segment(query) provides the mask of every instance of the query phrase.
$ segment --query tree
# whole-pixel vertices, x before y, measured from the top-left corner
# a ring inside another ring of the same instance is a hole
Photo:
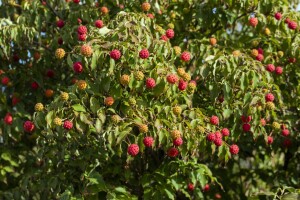
[[[1,101],[1,153],[0,194],[5,199],[209,199],[234,199],[257,198],[261,195],[277,198],[299,198],[299,169],[299,108],[300,102],[299,65],[299,14],[295,9],[298,1],[234,1],[230,0],[198,1],[184,0],[162,1],[95,1],[90,0],[56,1],[3,1],[1,5],[0,39],[1,79],[2,86]]]

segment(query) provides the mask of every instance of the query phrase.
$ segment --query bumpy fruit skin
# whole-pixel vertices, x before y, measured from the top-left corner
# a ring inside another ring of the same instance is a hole
[[[288,28],[292,30],[295,30],[297,27],[297,23],[293,21],[290,21],[288,24]]]
[[[185,68],[178,68],[177,71],[178,75],[181,77],[186,73],[184,69]]]
[[[182,77],[184,81],[190,81],[191,79],[191,75],[189,73],[185,73]]]
[[[2,84],[4,85],[8,85],[8,84],[10,80],[8,77],[3,77],[1,81]]]
[[[174,147],[172,147],[168,149],[167,155],[170,157],[176,157],[179,153],[179,151]]]
[[[152,13],[148,13],[147,16],[148,17],[151,19],[154,19],[155,17]]]
[[[152,147],[154,140],[152,137],[145,137],[143,140],[143,144],[147,147]]]
[[[34,123],[30,121],[26,121],[23,125],[23,127],[24,131],[29,133],[33,132],[33,131],[35,127]]]
[[[182,79],[179,80],[178,89],[182,91],[185,90],[188,84],[187,82]]]
[[[87,37],[87,35],[85,34],[78,34],[78,41],[85,41]]]
[[[86,26],[80,25],[77,29],[77,33],[81,35],[83,34],[87,34],[88,31]]]
[[[239,57],[241,53],[239,50],[234,50],[232,53],[234,57]]]
[[[62,124],[62,119],[58,117],[56,117],[53,121],[54,125],[59,126],[63,125]]]
[[[45,91],[45,95],[47,98],[51,98],[54,94],[54,91],[51,89],[46,89]]]
[[[168,29],[166,32],[166,37],[170,39],[172,39],[175,35],[174,30],[172,29]]]
[[[263,117],[260,121],[261,126],[265,126],[266,125],[266,121]]]
[[[169,74],[167,77],[167,82],[171,84],[175,84],[178,80],[178,77],[174,74]]]
[[[119,60],[121,57],[121,52],[117,49],[115,49],[110,52],[110,57],[115,60]]]
[[[114,98],[112,97],[108,97],[104,99],[106,100],[104,102],[106,106],[112,106],[114,102]]]
[[[132,106],[135,106],[136,104],[136,100],[134,98],[130,98],[129,100],[129,104]]]
[[[134,157],[137,155],[138,155],[139,151],[139,146],[136,144],[133,144],[129,145],[127,150],[128,154]]]
[[[69,130],[73,128],[73,123],[71,121],[67,120],[66,121],[65,120],[63,125],[64,129]]]
[[[221,138],[216,138],[214,141],[214,143],[217,147],[222,146],[223,142]]]
[[[258,54],[256,57],[256,60],[261,61],[265,60],[264,59],[264,56],[262,54]]]
[[[290,134],[288,129],[283,129],[281,132],[282,135],[286,137]]]
[[[215,134],[215,138],[218,139],[222,139],[223,135],[218,131],[217,131],[213,134]]]
[[[279,58],[282,58],[284,56],[284,52],[282,51],[278,51],[277,54]]]
[[[86,57],[90,57],[91,56],[93,52],[92,48],[88,45],[82,45],[80,51],[82,55]]]
[[[37,103],[34,108],[35,108],[35,111],[40,112],[44,110],[44,105],[41,103]]]
[[[264,32],[266,35],[270,35],[271,33],[270,29],[269,28],[265,28]]]
[[[208,184],[206,184],[203,189],[204,192],[208,192],[210,189],[210,185]]]
[[[190,53],[186,51],[184,51],[181,55],[181,60],[185,62],[186,62],[190,61],[191,57]]]
[[[111,119],[114,124],[118,124],[119,123],[121,119],[119,115],[113,115],[112,114]]]
[[[60,97],[61,100],[63,101],[67,101],[69,98],[69,94],[65,92],[61,92]]]
[[[147,59],[150,55],[149,51],[146,49],[142,49],[139,53],[139,57],[143,59]]]
[[[174,46],[173,48],[174,50],[176,55],[180,55],[181,53],[181,48],[178,46]]]
[[[151,7],[150,3],[146,2],[144,2],[141,6],[142,10],[146,12],[150,10],[151,8]]]
[[[196,87],[195,83],[191,82],[190,82],[187,87],[187,91],[189,94],[193,93],[196,88]]]
[[[197,132],[201,133],[199,134],[204,134],[205,132],[205,128],[204,127],[199,125],[199,126],[196,127]]]
[[[214,142],[216,138],[214,133],[209,133],[208,135],[207,133],[206,139],[211,142]]]
[[[160,39],[164,41],[168,41],[169,39],[166,35],[162,35]]]
[[[247,123],[245,123],[245,125],[244,123],[242,127],[244,132],[246,132],[250,131],[251,127],[251,125]]]
[[[182,110],[183,109],[179,106],[176,106],[172,108],[173,114],[177,116],[179,116],[181,114]]]
[[[267,93],[265,96],[265,101],[268,102],[273,102],[275,98],[273,94],[271,93]]]
[[[274,72],[275,70],[275,66],[273,64],[269,64],[266,66],[266,70],[270,72]]]
[[[180,137],[173,140],[173,145],[176,146],[181,146],[183,143],[183,139]]]
[[[63,28],[65,24],[63,20],[61,19],[59,19],[56,23],[57,27],[59,28]]]
[[[216,116],[212,116],[210,119],[210,123],[213,125],[218,125],[219,123],[219,118]]]
[[[280,129],[280,124],[277,122],[273,122],[272,125],[273,129],[278,130]]]
[[[172,130],[171,132],[171,136],[173,140],[174,140],[181,137],[181,132],[178,130]]]
[[[139,71],[135,71],[137,72],[134,72],[134,76],[136,80],[140,81],[144,79],[144,75],[143,72]]]
[[[156,85],[156,83],[154,79],[152,78],[147,78],[146,81],[146,88],[151,89],[155,87]]]
[[[7,113],[4,118],[4,123],[8,125],[12,125],[13,121],[13,117],[12,117],[11,113]]]
[[[125,74],[123,75],[122,75],[120,79],[120,83],[124,86],[127,86],[129,84],[130,80],[130,76]]]
[[[252,17],[249,19],[249,23],[252,27],[256,27],[258,23],[258,19],[254,17]]]
[[[100,9],[102,14],[105,15],[109,13],[109,11],[107,7],[103,6],[104,7],[100,7],[102,8]]]
[[[282,18],[282,14],[280,12],[276,12],[274,16],[276,20],[280,20]]]
[[[73,0],[73,3],[79,4],[80,0]]]
[[[272,136],[268,136],[267,138],[267,142],[268,144],[272,144],[273,142],[273,137]]]
[[[95,27],[100,28],[101,28],[105,25],[104,24],[102,20],[96,20],[95,23]]]
[[[216,38],[210,38],[210,43],[212,46],[216,45],[217,41]]]
[[[254,58],[255,57],[259,54],[257,49],[253,49],[251,50],[251,54]]]
[[[55,52],[55,56],[57,59],[61,59],[64,58],[65,54],[65,53],[64,49],[60,48],[58,48]]]
[[[236,144],[232,144],[234,145],[231,145],[229,149],[231,154],[234,155],[238,154],[239,152],[239,148]]]
[[[295,63],[296,62],[296,58],[292,58],[292,57],[288,59],[290,63]]]
[[[266,105],[266,109],[269,110],[274,110],[275,108],[275,104],[272,102],[267,102]]]
[[[138,125],[138,126],[140,134],[141,133],[147,133],[148,131],[148,126],[145,124],[142,124]]]
[[[73,64],[73,68],[74,72],[78,73],[82,73],[83,71],[83,67],[81,62],[76,62],[74,63]]]
[[[227,128],[223,128],[221,131],[222,135],[225,137],[230,135],[230,130]]]
[[[187,188],[189,191],[193,191],[194,189],[194,185],[191,183],[189,183],[187,187]]]
[[[283,68],[279,66],[275,68],[275,72],[277,75],[281,75],[283,72]]]
[[[76,85],[77,83],[77,88],[80,90],[85,90],[87,88],[87,84],[86,81],[82,80],[81,80],[77,81]]]

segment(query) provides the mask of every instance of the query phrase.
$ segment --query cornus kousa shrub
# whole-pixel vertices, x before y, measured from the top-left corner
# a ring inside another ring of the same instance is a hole
[[[294,1],[275,2],[270,0],[237,2],[220,0],[203,2],[182,0],[174,1],[73,1],[17,1],[0,4],[0,75],[2,91],[0,95],[0,112],[2,119],[0,126],[0,197],[4,199],[231,199],[260,198],[263,194],[276,198],[299,198],[299,161],[300,97],[299,40],[299,14],[291,9]]]

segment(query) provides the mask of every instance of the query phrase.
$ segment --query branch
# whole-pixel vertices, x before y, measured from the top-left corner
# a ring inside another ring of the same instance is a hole
[[[50,6],[49,2],[45,0],[46,4],[46,5],[50,10],[50,12],[51,10],[53,14],[61,19],[63,18]],[[42,0],[41,1],[42,3]]]

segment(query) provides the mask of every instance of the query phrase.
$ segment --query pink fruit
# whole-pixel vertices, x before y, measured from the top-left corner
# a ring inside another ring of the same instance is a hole
[[[13,121],[13,117],[12,117],[11,113],[7,113],[4,118],[4,123],[8,125],[11,125]]]
[[[88,31],[86,26],[80,25],[77,30],[77,33],[81,35],[83,34],[87,34]]]
[[[83,67],[81,62],[75,62],[73,65],[73,70],[77,73],[82,73],[83,71]]]
[[[186,82],[182,79],[179,80],[178,89],[182,91],[185,90],[188,84],[187,82]]]
[[[145,137],[143,140],[144,145],[147,147],[151,147],[153,145],[154,139],[151,137]]]
[[[119,60],[121,57],[121,52],[117,49],[115,49],[110,52],[110,57],[115,60]]]
[[[225,128],[224,127],[221,131],[222,135],[225,137],[230,135],[230,133],[229,129]]]
[[[129,145],[129,146],[127,150],[128,154],[134,157],[139,153],[139,146],[136,144],[133,144]]]
[[[151,89],[155,87],[156,85],[156,83],[154,79],[152,78],[147,78],[146,81],[146,87],[149,89]]]
[[[102,28],[104,25],[102,20],[96,20],[95,23],[95,27],[100,28]]]
[[[261,126],[265,126],[266,124],[266,120],[263,118],[260,120]]]
[[[290,134],[288,129],[283,129],[281,133],[282,135],[286,137]]]
[[[56,23],[57,27],[59,28],[63,28],[65,24],[63,20],[61,19],[59,19]]]
[[[210,119],[210,123],[213,125],[218,125],[219,123],[219,118],[216,116],[212,116]]]
[[[251,127],[251,125],[247,123],[245,123],[245,125],[244,123],[242,127],[244,132],[246,132],[250,131]]]
[[[245,115],[241,116],[241,119],[243,123],[247,123],[251,122],[252,118],[251,116],[243,116]]]
[[[217,138],[214,140],[214,144],[219,147],[220,145],[221,147],[223,142],[221,138]]]
[[[139,53],[139,57],[143,59],[147,59],[150,55],[149,51],[146,49],[142,49]]]
[[[209,133],[206,137],[206,138],[208,141],[213,142],[216,138],[214,133]]]
[[[274,72],[275,70],[275,66],[273,64],[269,64],[266,66],[266,70],[270,72]]]
[[[281,75],[283,72],[283,68],[279,66],[275,68],[275,72],[277,75]]]
[[[267,138],[267,142],[268,144],[272,144],[273,142],[273,137],[272,136],[268,136]]]
[[[178,79],[177,75],[173,74],[169,74],[167,77],[167,82],[171,84],[175,84],[178,80]]]
[[[30,133],[31,131],[32,133],[35,127],[34,123],[30,121],[26,121],[23,125],[24,130],[25,132],[29,132]]]
[[[297,23],[293,21],[290,21],[288,24],[288,28],[294,30],[297,28]]]
[[[63,125],[64,129],[69,130],[73,128],[73,123],[71,121],[67,120],[66,121],[65,120]]]
[[[191,183],[189,183],[187,187],[189,191],[193,191],[194,189],[194,185]]]
[[[166,32],[166,37],[170,39],[172,39],[173,38],[175,34],[173,29],[168,29]]]
[[[264,57],[262,54],[258,54],[256,57],[256,60],[261,61],[265,58]]]
[[[175,147],[171,147],[171,149],[170,147],[167,153],[168,156],[171,157],[176,157],[177,156],[179,152]]]
[[[181,60],[185,62],[186,62],[190,61],[191,57],[190,53],[186,51],[184,51],[181,55]]]
[[[265,101],[268,102],[273,102],[275,98],[273,94],[271,93],[267,93],[265,96]]]
[[[249,24],[253,27],[257,26],[258,22],[258,19],[254,17],[251,17],[249,20]]]
[[[234,145],[231,145],[229,149],[231,154],[234,155],[238,154],[239,152],[239,148],[236,144],[232,144]]]
[[[282,14],[280,12],[276,12],[278,13],[275,13],[274,17],[278,20],[280,20],[282,18]]]
[[[174,139],[173,142],[174,146],[181,146],[183,143],[183,141],[181,137]]]

